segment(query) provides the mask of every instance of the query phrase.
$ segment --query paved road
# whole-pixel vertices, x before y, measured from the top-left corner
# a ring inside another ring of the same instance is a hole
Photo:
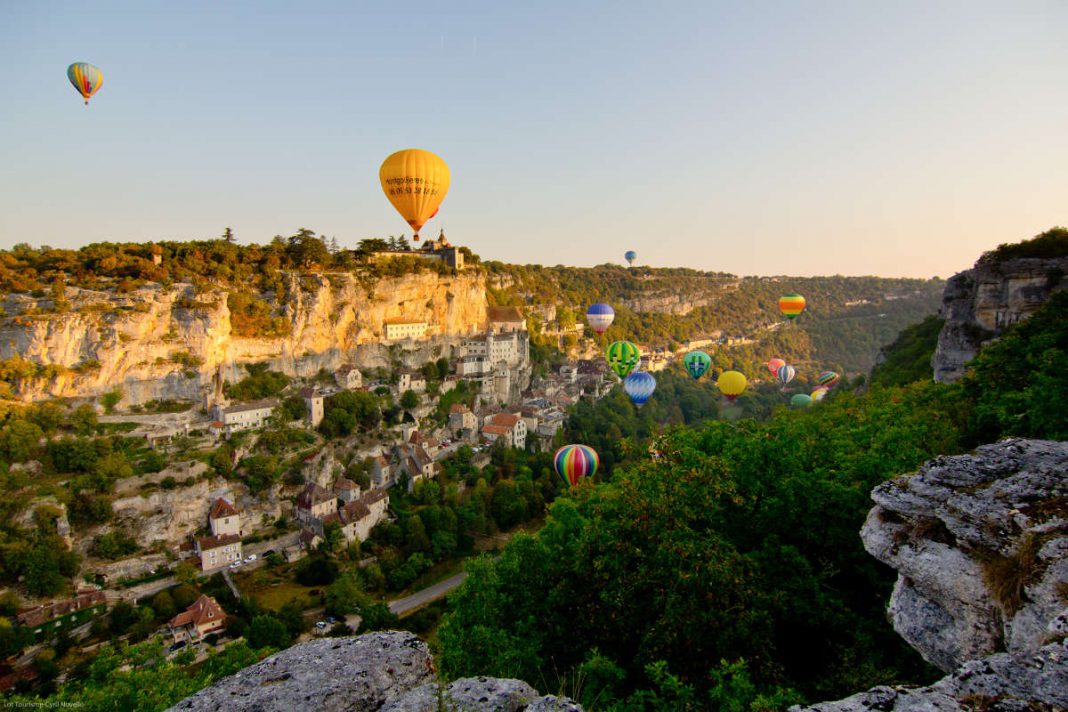
[[[389,602],[389,609],[395,614],[400,615],[428,603],[443,597],[449,592],[458,587],[467,576],[467,572],[462,572],[451,577],[419,591],[409,596]]]

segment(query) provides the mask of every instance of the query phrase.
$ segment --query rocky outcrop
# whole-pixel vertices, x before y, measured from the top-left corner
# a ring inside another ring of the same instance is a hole
[[[889,603],[889,616],[896,630],[931,663],[951,674],[928,688],[877,688],[841,701],[813,706],[811,710],[958,710],[998,702],[998,709],[1060,709],[1068,707],[1068,471],[1068,442],[1009,439],[979,448],[973,455],[941,457],[924,464],[915,474],[887,481],[872,492],[875,503],[860,534],[868,552],[900,573]]]
[[[365,368],[392,365],[417,366],[450,353],[451,347],[465,336],[486,329],[486,293],[484,276],[474,272],[445,276],[429,273],[416,273],[363,284],[352,273],[292,275],[282,301],[274,293],[259,295],[284,319],[286,335],[274,337],[240,336],[232,327],[226,291],[197,292],[191,284],[148,285],[127,294],[68,289],[72,308],[63,314],[48,313],[50,301],[19,294],[7,294],[0,303],[8,317],[0,320],[0,359],[25,358],[43,368],[40,374],[23,378],[17,385],[21,398],[93,396],[122,385],[128,405],[155,399],[199,400],[211,390],[217,373],[229,382],[241,379],[244,364],[265,361],[288,375],[305,377],[349,362]],[[384,343],[386,320],[403,319],[427,322],[429,340],[401,345]]]
[[[441,710],[472,712],[581,712],[581,708],[565,698],[543,697],[523,681],[486,678],[464,678],[440,689],[435,680],[433,662],[426,644],[410,633],[391,631],[368,634],[353,638],[334,638],[314,641],[294,646],[218,682],[170,708],[174,712],[215,712],[222,709],[231,712],[290,712],[294,710],[320,710],[326,712],[435,712]]]
[[[980,259],[972,269],[959,273],[947,281],[940,314],[945,321],[932,362],[935,381],[951,383],[963,376],[965,366],[978,352],[983,344],[999,335],[1006,327],[1028,317],[1047,301],[1051,293],[1068,288],[1068,281],[1063,277],[1068,271],[1068,257],[1054,258],[1021,258],[997,260],[988,257]]]

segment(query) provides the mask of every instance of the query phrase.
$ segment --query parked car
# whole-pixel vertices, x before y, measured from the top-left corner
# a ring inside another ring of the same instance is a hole
[[[230,564],[229,568],[231,569],[235,569],[239,568],[242,564],[243,562],[239,560]]]
[[[324,621],[320,621],[315,624],[317,628],[322,629],[326,627],[327,623]]]
[[[244,561],[245,563],[249,563],[253,562],[257,560],[257,555],[255,554],[250,554]]]
[[[187,641],[183,640],[173,644],[168,649],[169,652],[174,652],[179,650],[183,648],[187,645]]]

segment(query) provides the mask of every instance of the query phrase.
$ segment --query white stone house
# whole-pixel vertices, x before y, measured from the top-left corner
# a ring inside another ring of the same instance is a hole
[[[335,371],[335,380],[339,388],[344,389],[356,389],[362,387],[362,374],[353,364],[344,364]]]
[[[306,409],[306,420],[310,428],[316,428],[321,422],[324,416],[324,399],[323,395],[313,388],[303,388],[300,393],[301,398],[303,398]]]
[[[224,498],[217,498],[209,513],[209,524],[213,536],[230,535],[242,536],[240,511]]]
[[[196,540],[196,552],[200,559],[202,571],[209,571],[225,567],[234,562],[242,560],[242,544],[239,536],[232,534],[224,534],[219,536],[202,537]]]
[[[257,429],[264,427],[268,419],[279,405],[279,401],[274,399],[268,399],[227,406],[216,406],[215,413],[215,420],[222,433],[228,437],[234,432]]]

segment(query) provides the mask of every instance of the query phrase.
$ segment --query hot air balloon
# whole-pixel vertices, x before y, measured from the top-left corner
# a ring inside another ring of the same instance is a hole
[[[813,403],[813,398],[806,394],[800,393],[793,395],[790,402],[791,406],[799,408],[805,408],[810,407]]]
[[[70,82],[83,97],[86,105],[88,101],[100,88],[102,84],[102,71],[94,65],[82,62],[75,62],[68,67],[67,74]]]
[[[603,334],[609,327],[614,319],[614,311],[611,306],[605,303],[594,303],[588,308],[587,315],[587,320],[590,327],[593,331],[599,334]]]
[[[777,375],[778,369],[787,364],[783,359],[777,358],[773,358],[766,363],[767,367],[772,375]]]
[[[788,319],[792,320],[802,313],[805,307],[805,298],[799,295],[790,293],[781,297],[779,301],[779,306],[780,310]]]
[[[838,373],[831,371],[825,371],[819,375],[818,380],[819,385],[828,388],[828,389],[834,386],[840,381],[840,377]]]
[[[742,373],[735,371],[726,371],[720,375],[717,381],[717,385],[720,390],[729,401],[733,401],[746,389],[747,383],[747,379]]]
[[[606,350],[606,358],[612,371],[621,379],[625,378],[639,363],[641,355],[639,348],[634,344],[628,341],[615,341]]]
[[[637,257],[637,252],[630,250],[626,252],[624,256],[631,267],[634,262]]]
[[[447,165],[440,157],[428,151],[417,149],[406,149],[394,153],[385,159],[380,168],[380,182],[389,201],[414,230],[413,240],[418,241],[420,228],[436,214],[450,186],[450,173]]]
[[[816,387],[811,393],[812,400],[815,402],[818,402],[824,399],[828,392],[828,389],[825,387]]]
[[[784,386],[794,379],[796,372],[795,367],[788,365],[783,365],[778,369],[776,374],[778,378]]]
[[[553,457],[554,468],[567,487],[574,486],[581,477],[593,477],[599,465],[599,456],[594,449],[585,445],[571,444],[562,447],[557,450]]]
[[[639,407],[645,403],[651,396],[655,390],[656,386],[656,381],[652,374],[642,371],[635,371],[628,375],[623,383],[624,390],[635,405]]]
[[[684,364],[691,376],[695,379],[699,379],[707,372],[711,365],[711,358],[706,352],[698,350],[688,353],[684,358]]]

